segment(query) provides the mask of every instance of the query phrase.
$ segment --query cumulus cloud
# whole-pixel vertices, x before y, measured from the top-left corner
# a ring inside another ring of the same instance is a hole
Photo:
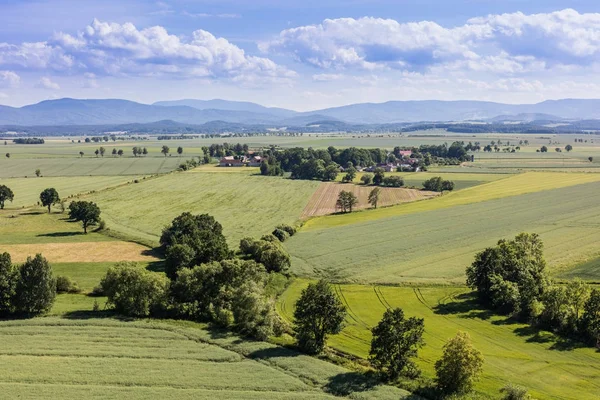
[[[600,13],[589,13],[581,14],[571,9],[548,13],[527,15],[520,12],[469,19],[463,26],[446,27],[430,21],[402,23],[389,19],[365,17],[357,19],[352,18],[326,19],[321,24],[304,26],[283,30],[275,40],[259,44],[262,51],[289,54],[301,62],[325,69],[342,69],[355,68],[373,70],[380,68],[422,71],[441,66],[449,68],[501,74],[519,74],[572,65],[579,66],[592,65],[600,61]]]
[[[18,87],[20,83],[20,76],[14,72],[12,71],[0,71],[0,87],[9,88]]]
[[[295,74],[267,58],[249,55],[242,49],[223,38],[219,38],[204,30],[196,30],[186,39],[169,33],[164,27],[158,26],[140,29],[130,23],[120,24],[94,20],[90,25],[76,35],[59,32],[46,42],[14,44],[0,43],[0,66],[7,65],[25,69],[52,70],[68,73],[92,73],[99,76],[105,75],[154,76],[171,76],[177,78],[197,77],[215,79],[221,78],[238,80],[243,78],[288,79]]]
[[[58,83],[52,81],[50,78],[46,77],[42,77],[38,82],[36,86],[40,88],[52,90],[56,90],[60,89],[60,87]]]

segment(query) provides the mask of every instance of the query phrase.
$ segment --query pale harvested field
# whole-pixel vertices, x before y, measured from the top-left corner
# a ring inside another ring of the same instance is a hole
[[[341,191],[352,191],[357,197],[359,202],[355,209],[363,209],[371,207],[368,201],[369,193],[375,188],[372,186],[366,186],[350,184],[343,184],[331,182],[323,182],[318,188],[309,201],[302,214],[302,218],[331,214],[336,212],[336,202]],[[380,187],[381,192],[379,198],[378,207],[393,205],[431,198],[439,195],[439,193],[413,189]]]
[[[10,252],[13,262],[24,262],[28,256],[35,256],[35,254],[40,253],[50,262],[60,263],[71,262],[109,262],[132,261],[144,261],[149,262],[158,260],[148,252],[148,248],[135,243],[120,241],[105,241],[103,242],[52,243],[24,244],[12,244],[0,246],[0,252]]]

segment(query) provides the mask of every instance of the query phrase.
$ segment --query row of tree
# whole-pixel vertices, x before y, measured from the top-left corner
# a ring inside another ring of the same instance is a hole
[[[580,280],[575,280],[565,285],[553,284],[547,275],[546,262],[543,256],[543,243],[537,234],[521,233],[512,240],[500,240],[496,246],[488,248],[477,254],[472,265],[467,268],[467,284],[476,290],[480,302],[488,307],[545,329],[551,329],[557,333],[573,337],[600,347],[600,290],[591,288]]]

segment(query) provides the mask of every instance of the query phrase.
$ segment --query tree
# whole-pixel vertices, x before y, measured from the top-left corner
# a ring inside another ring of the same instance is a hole
[[[364,185],[368,185],[371,184],[373,177],[373,175],[371,174],[363,174],[360,178]]]
[[[569,152],[573,149],[572,145],[568,144],[565,146],[565,150],[568,152]]]
[[[142,153],[145,157],[148,153],[148,151],[146,147],[145,147],[142,149]]]
[[[399,176],[387,176],[389,177],[384,177],[382,183],[383,186],[392,187],[402,187],[404,184],[403,178]]]
[[[500,391],[503,395],[502,400],[530,400],[533,398],[527,393],[527,389],[517,386],[511,385],[513,384],[508,384],[503,387]]]
[[[10,153],[7,153],[5,154],[6,158],[10,158]]]
[[[7,201],[13,202],[14,198],[14,194],[11,189],[4,185],[0,185],[0,209],[4,209],[5,203]]]
[[[420,372],[417,366],[411,359],[417,356],[418,349],[424,345],[423,337],[424,327],[424,319],[413,317],[406,319],[403,310],[399,308],[386,310],[381,321],[372,330],[373,337],[371,343],[370,354],[369,359],[372,365],[389,380],[394,380],[403,375],[413,378],[419,377]]]
[[[347,191],[341,191],[338,196],[336,204],[336,208],[339,208],[344,213],[348,212],[352,212],[353,207],[358,204],[358,200],[356,196],[353,192]]]
[[[41,254],[37,254],[34,258],[28,257],[26,262],[20,267],[19,274],[19,279],[16,291],[16,302],[15,304],[17,312],[28,314],[40,314],[49,311],[53,304],[56,296],[56,280],[53,275],[52,269],[47,261]]]
[[[354,167],[350,167],[346,169],[346,175],[343,177],[342,182],[347,183],[351,182],[355,179],[357,171]]]
[[[99,149],[96,149],[94,153],[95,153],[95,154],[97,158],[100,152]]]
[[[44,190],[43,190],[40,195],[40,200],[43,206],[47,207],[49,214],[51,211],[51,206],[60,202],[60,198],[58,192],[53,188],[48,188]]]
[[[380,192],[381,190],[377,187],[372,190],[371,191],[368,196],[368,201],[371,206],[376,209],[378,204]]]
[[[346,315],[346,311],[345,307],[337,297],[328,283],[321,279],[319,282],[310,284],[302,292],[300,298],[296,301],[294,315],[295,321],[294,325],[299,347],[304,351],[311,354],[319,354],[324,348],[326,340],[328,334],[336,334],[340,332],[343,326],[342,324]]]
[[[185,268],[190,268],[194,266],[194,260],[196,256],[195,250],[190,246],[186,244],[179,244],[179,243],[168,247],[165,253],[165,274],[171,279],[175,279],[180,269]]]
[[[540,148],[540,152],[544,153],[548,151],[548,150],[547,146],[543,146]]]
[[[80,157],[83,157],[84,156],[84,152],[82,151],[79,152]]]
[[[140,154],[143,152],[142,151],[140,147],[135,146],[134,148],[133,146],[132,152],[135,158],[136,157]]]
[[[381,185],[385,176],[385,172],[383,168],[376,168],[374,172],[373,183],[376,185]]]
[[[482,370],[484,359],[480,352],[473,347],[468,333],[459,331],[456,336],[448,341],[443,348],[443,355],[435,364],[437,386],[444,394],[467,393],[472,390],[474,384]]]
[[[323,172],[322,179],[324,181],[334,181],[339,173],[339,166],[338,166],[334,164],[331,164],[326,167],[325,168]]]
[[[538,301],[548,286],[548,279],[546,269],[546,263],[543,256],[543,243],[537,234],[521,233],[512,240],[500,240],[496,247],[488,248],[477,254],[472,265],[467,268],[467,284],[477,291],[478,296],[481,302],[504,313],[521,313],[523,317],[531,316],[535,302]]]
[[[580,316],[580,311],[583,310],[585,304],[590,294],[590,289],[588,285],[584,281],[579,278],[575,278],[567,284],[566,289],[566,295],[568,302],[570,308],[575,321],[578,321]]]
[[[193,252],[193,260],[185,265],[176,266],[172,264],[171,268],[178,271],[183,268],[210,262],[224,260],[230,256],[230,252],[220,223],[216,221],[213,217],[207,214],[195,215],[187,212],[181,214],[173,220],[170,226],[166,227],[163,231],[160,240],[160,244],[168,255],[170,247],[179,244],[188,246]],[[171,258],[172,263],[178,258],[184,260],[188,258],[173,254]]]
[[[36,169],[35,172],[36,176],[39,177],[41,176],[41,171],[40,169]]]
[[[101,212],[99,208],[95,203],[86,201],[75,201],[70,204],[69,209],[69,217],[76,221],[81,221],[85,234],[87,234],[87,228],[100,222],[100,216]]]
[[[161,151],[162,155],[163,153],[165,157],[168,155],[170,150],[168,146],[167,145],[163,145]]]
[[[167,296],[168,284],[168,279],[159,274],[151,272],[133,262],[122,262],[108,269],[107,273],[100,283],[102,289],[107,298],[107,304],[111,306],[118,312],[125,315],[139,317],[145,317],[159,313],[165,308]]]
[[[593,162],[593,157],[589,156],[591,157],[588,157],[588,160],[591,162]]]
[[[595,288],[591,292],[589,297],[584,306],[584,311],[580,323],[580,329],[581,331],[591,343],[595,344],[600,349],[600,289]]]
[[[10,254],[6,253],[0,253],[0,317],[12,314],[15,310],[15,299],[19,275],[19,270],[12,263]]]
[[[120,148],[117,152],[118,156],[121,157],[124,153],[125,152],[121,149]]]
[[[112,154],[113,156],[117,155],[117,149],[115,148],[112,149]]]
[[[454,182],[444,180],[440,177],[433,177],[428,180],[423,182],[423,186],[425,190],[440,192],[445,191],[450,191],[454,189]]]
[[[179,156],[181,156],[183,152],[183,147],[179,146],[177,149],[177,152]]]
[[[99,152],[102,158],[103,156],[104,158],[104,155],[106,151],[107,150],[103,147],[101,147],[99,148]]]

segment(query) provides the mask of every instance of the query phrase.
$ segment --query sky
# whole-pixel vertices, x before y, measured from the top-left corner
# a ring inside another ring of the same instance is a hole
[[[558,98],[600,98],[600,6],[596,0],[301,0],[164,0],[160,1],[122,0],[18,0],[0,0],[0,104],[18,107],[55,98],[120,98],[146,103],[187,98],[239,100],[304,111],[356,103],[398,100],[481,100],[511,103],[531,103]]]

